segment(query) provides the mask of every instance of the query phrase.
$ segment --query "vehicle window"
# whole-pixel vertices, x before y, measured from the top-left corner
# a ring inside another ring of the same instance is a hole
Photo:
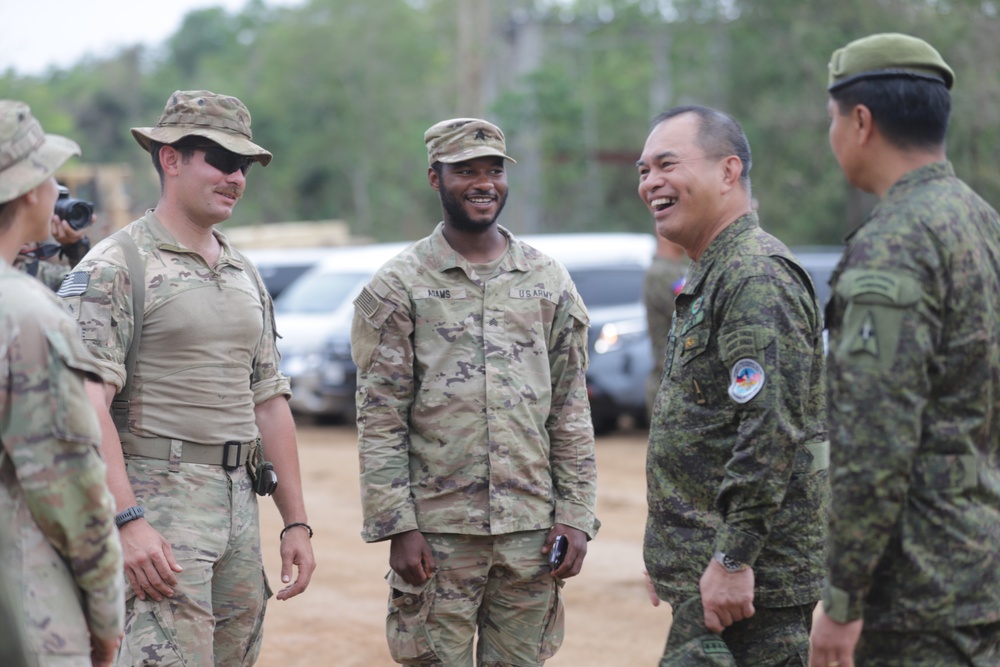
[[[570,274],[587,308],[603,307],[636,303],[641,302],[643,285],[644,269],[640,267],[618,267],[614,268],[600,268],[571,270]]]
[[[316,273],[297,280],[275,300],[275,313],[289,314],[322,313],[333,311],[348,299],[353,299],[360,290],[361,285],[371,276],[361,273]]]

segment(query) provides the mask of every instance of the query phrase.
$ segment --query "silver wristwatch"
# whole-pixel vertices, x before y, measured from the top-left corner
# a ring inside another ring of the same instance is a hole
[[[724,567],[728,572],[733,573],[748,569],[750,565],[737,561],[721,551],[717,551],[714,556],[714,559]]]

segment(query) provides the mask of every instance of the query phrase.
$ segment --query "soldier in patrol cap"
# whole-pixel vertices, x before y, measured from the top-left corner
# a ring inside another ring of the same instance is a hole
[[[3,573],[16,583],[13,599],[17,624],[4,624],[3,635],[15,632],[23,619],[29,664],[78,666],[109,665],[123,630],[124,613],[121,547],[114,526],[114,502],[105,478],[105,466],[99,453],[100,435],[97,413],[85,385],[99,389],[97,363],[81,342],[80,330],[47,286],[10,266],[23,244],[46,239],[58,191],[53,173],[72,156],[81,154],[75,141],[45,133],[24,102],[0,99],[0,377],[4,383],[0,390],[0,527]],[[4,654],[3,664],[18,664]]]
[[[358,368],[357,408],[365,541],[391,540],[387,635],[391,655],[398,664],[459,667],[478,665],[540,666],[559,649],[563,636],[562,582],[580,573],[589,540],[597,533],[594,439],[585,383],[588,314],[565,267],[522,242],[496,223],[508,194],[505,139],[499,128],[483,119],[460,118],[439,122],[425,132],[429,184],[440,196],[444,219],[433,232],[384,265],[356,300],[351,351]],[[561,536],[568,540],[564,561],[549,565],[555,539]]]
[[[812,666],[861,665],[1000,665],[1000,244],[1000,219],[995,211],[956,176],[944,150],[954,72],[932,46],[912,36],[890,33],[867,36],[835,51],[829,63],[828,104],[830,146],[850,184],[881,198],[867,220],[847,237],[844,255],[831,277],[832,298],[827,306],[829,390],[833,507],[829,547],[829,581],[812,639]]]
[[[286,525],[280,536],[282,601],[305,591],[315,564],[302,494],[294,425],[288,405],[289,383],[279,370],[271,301],[254,266],[232,247],[215,225],[229,218],[247,185],[247,175],[255,164],[267,165],[272,154],[252,141],[250,112],[237,98],[206,91],[175,91],[155,127],[131,128],[136,141],[149,152],[161,182],[161,199],[144,216],[98,244],[65,280],[58,292],[82,325],[84,339],[94,352],[107,389],[97,398],[112,411],[102,413],[103,448],[119,512],[116,519],[125,551],[125,574],[131,586],[127,599],[127,630],[115,664],[253,665],[259,653],[263,615],[271,592],[262,568],[257,495],[272,495]]]
[[[637,165],[639,177],[638,193],[654,217],[657,234],[682,246],[692,262],[679,295],[667,342],[664,369],[651,420],[647,464],[648,515],[643,554],[655,597],[671,602],[681,621],[668,637],[661,665],[723,664],[730,659],[737,665],[806,665],[811,618],[823,581],[828,502],[822,319],[810,276],[781,242],[761,229],[751,200],[749,143],[738,122],[727,114],[699,105],[672,108],[656,117]],[[716,635],[711,640],[692,642],[698,625]]]

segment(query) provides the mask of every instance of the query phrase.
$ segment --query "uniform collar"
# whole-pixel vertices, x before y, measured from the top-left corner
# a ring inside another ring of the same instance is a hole
[[[469,262],[459,253],[451,247],[444,235],[444,222],[441,221],[430,236],[431,251],[430,258],[434,268],[442,272],[455,268],[470,268]],[[512,234],[501,225],[497,225],[498,231],[506,237],[508,247],[500,266],[507,271],[528,271],[530,267],[521,247]]]
[[[690,264],[684,289],[680,294],[695,294],[700,290],[701,284],[712,266],[716,261],[727,256],[742,234],[759,227],[758,217],[755,211],[750,211],[742,216],[722,230],[716,238],[712,241],[698,260]]]
[[[955,176],[953,165],[946,160],[929,164],[906,173],[891,186],[884,196],[875,206],[864,221],[844,238],[845,243],[850,240],[870,221],[879,215],[883,208],[894,205],[899,201],[906,198],[913,190],[923,186],[930,181]]]
[[[201,256],[192,250],[180,244],[176,240],[158,218],[153,209],[148,209],[142,219],[145,223],[158,249],[170,252]],[[221,253],[216,266],[231,265],[239,269],[243,269],[243,262],[235,253],[226,236],[216,228],[212,228],[212,232],[221,245]]]

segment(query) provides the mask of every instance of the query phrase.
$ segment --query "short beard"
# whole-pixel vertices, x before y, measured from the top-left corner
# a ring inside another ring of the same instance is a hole
[[[471,219],[464,209],[462,201],[454,196],[451,191],[442,187],[439,192],[442,207],[451,226],[457,230],[465,232],[480,233],[487,231],[493,226],[501,213],[507,201],[507,192],[499,200],[496,215],[487,222],[482,222]]]

